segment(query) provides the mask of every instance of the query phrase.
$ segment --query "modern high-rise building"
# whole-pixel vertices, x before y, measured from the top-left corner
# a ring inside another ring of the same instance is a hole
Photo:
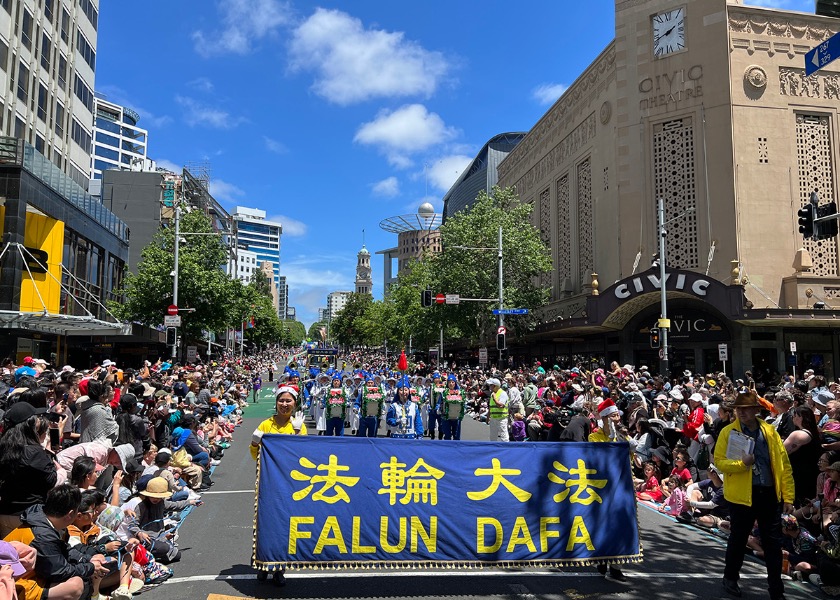
[[[104,170],[150,170],[147,157],[147,147],[148,131],[137,126],[139,115],[132,109],[110,102],[97,92],[94,99],[94,125],[93,154],[90,167],[90,180],[100,180]]]
[[[328,308],[324,307],[320,307],[316,310],[318,310],[318,322],[325,322],[328,320],[329,312]]]
[[[256,253],[259,262],[268,261],[272,263],[274,276],[273,283],[279,290],[280,280],[280,259],[282,224],[278,222],[267,220],[265,211],[258,209],[240,206],[236,206],[231,217],[236,230],[235,243],[237,247]],[[279,317],[285,318],[285,310]]]
[[[88,189],[92,143],[98,14],[99,0],[80,0],[76,2],[64,2],[60,0],[0,0],[0,130],[0,135],[22,139],[63,171],[84,189]]]
[[[496,135],[485,144],[473,160],[462,172],[457,180],[446,193],[443,200],[444,207],[442,216],[444,221],[458,212],[470,208],[481,190],[489,194],[498,181],[498,165],[516,146],[526,136],[525,132],[513,132]]]
[[[346,306],[352,293],[351,291],[335,291],[327,294],[327,302],[326,321],[330,321],[336,317]]]

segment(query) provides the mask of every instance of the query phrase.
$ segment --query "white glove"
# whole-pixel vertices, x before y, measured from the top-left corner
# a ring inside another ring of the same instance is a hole
[[[256,428],[252,435],[251,444],[255,446],[259,446],[261,444],[261,440],[264,434],[264,432]]]
[[[304,421],[304,417],[303,412],[299,411],[294,414],[294,416],[291,420],[292,426],[295,431],[299,431],[302,426]]]

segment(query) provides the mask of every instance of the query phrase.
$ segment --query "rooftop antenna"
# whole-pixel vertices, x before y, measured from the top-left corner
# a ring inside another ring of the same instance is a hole
[[[363,246],[364,248],[365,244],[365,229],[363,228],[362,230]]]

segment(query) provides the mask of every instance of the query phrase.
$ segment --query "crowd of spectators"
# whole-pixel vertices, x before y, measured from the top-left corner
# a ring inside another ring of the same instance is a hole
[[[168,565],[179,560],[178,527],[190,510],[201,503],[201,493],[213,485],[211,474],[231,442],[248,395],[254,372],[273,370],[278,356],[264,355],[245,358],[225,357],[214,363],[185,366],[162,361],[145,363],[138,369],[124,369],[108,359],[88,370],[79,370],[70,365],[54,369],[44,360],[26,356],[19,365],[6,358],[0,371],[0,545],[0,588],[19,600],[108,598],[128,600],[144,586],[162,583],[174,573]]]

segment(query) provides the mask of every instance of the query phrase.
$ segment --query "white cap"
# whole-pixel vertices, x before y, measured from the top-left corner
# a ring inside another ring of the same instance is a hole
[[[501,382],[498,379],[494,378],[490,378],[486,380],[486,384],[490,386],[501,386]]]
[[[689,400],[692,401],[701,403],[705,400],[704,399],[702,395],[698,393],[694,393],[690,395]]]
[[[678,388],[673,388],[669,393],[670,396],[672,400],[681,401],[685,398],[684,397],[682,393]]]
[[[46,360],[39,358],[38,359],[34,359],[33,363],[35,364],[46,365],[48,364]]]
[[[76,371],[73,367],[69,365],[65,365],[61,370],[62,373],[73,373]]]

